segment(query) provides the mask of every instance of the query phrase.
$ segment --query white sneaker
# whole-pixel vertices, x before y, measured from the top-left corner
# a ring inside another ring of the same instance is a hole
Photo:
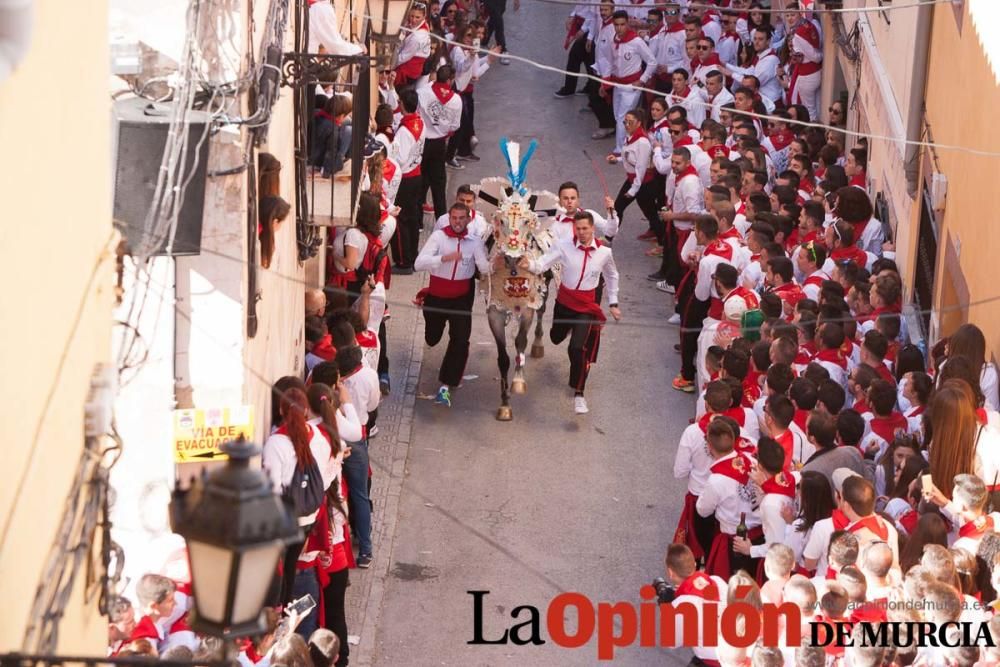
[[[576,414],[585,414],[589,412],[586,400],[584,396],[575,396],[574,401],[574,410]]]
[[[669,283],[665,280],[656,282],[656,288],[660,291],[670,294],[675,294],[675,287]]]
[[[668,324],[673,325],[679,325],[681,322],[681,318],[679,314],[675,313],[668,319]]]

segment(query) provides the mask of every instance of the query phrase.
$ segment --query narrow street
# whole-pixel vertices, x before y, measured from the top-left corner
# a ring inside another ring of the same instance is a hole
[[[596,658],[596,641],[574,651],[554,646],[469,646],[473,631],[473,600],[468,590],[490,590],[484,605],[484,636],[491,640],[527,615],[511,621],[510,610],[522,604],[539,607],[543,626],[546,604],[561,591],[580,591],[594,601],[638,601],[638,587],[663,574],[663,557],[673,533],[686,485],[671,476],[676,441],[693,413],[693,400],[669,387],[680,360],[673,350],[678,330],[665,324],[670,299],[644,278],[657,265],[641,253],[649,246],[634,239],[643,228],[634,205],[613,248],[622,279],[623,322],[606,326],[598,364],[593,367],[588,395],[592,413],[581,418],[573,414],[565,345],[555,348],[547,339],[550,314],[546,314],[546,357],[527,361],[528,394],[513,397],[514,422],[502,423],[493,419],[500,400],[495,348],[480,301],[476,304],[468,377],[449,411],[423,398],[437,390],[437,372],[445,344],[424,351],[402,491],[372,657],[359,650],[361,664],[525,664],[592,664]],[[514,61],[508,68],[496,63],[477,87],[477,131],[481,161],[449,173],[449,197],[460,184],[504,173],[497,143],[502,135],[521,142],[537,139],[540,145],[528,168],[527,186],[555,191],[562,180],[578,181],[585,207],[601,209],[602,186],[581,149],[601,161],[613,142],[589,139],[596,124],[591,113],[577,113],[587,98],[554,99],[551,94],[561,83],[557,75]],[[518,13],[508,12],[509,49],[515,54],[550,63],[565,61],[560,39],[564,8],[529,2]],[[683,653],[635,647],[615,654],[620,664],[686,663]],[[425,278],[419,275],[394,281],[396,315]],[[408,313],[394,322],[392,348],[409,348],[403,335],[414,331]],[[600,165],[613,195],[623,178],[620,166]],[[416,325],[417,347],[422,343],[422,320]],[[423,650],[434,653],[434,660],[419,658]]]

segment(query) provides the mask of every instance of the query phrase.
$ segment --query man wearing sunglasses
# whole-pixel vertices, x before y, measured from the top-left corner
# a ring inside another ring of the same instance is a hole
[[[604,87],[610,94],[616,124],[615,131],[616,141],[614,155],[621,155],[623,145],[626,138],[624,123],[625,115],[638,106],[641,98],[641,91],[628,87],[633,85],[645,87],[655,72],[657,65],[655,57],[647,45],[630,26],[628,13],[619,9],[612,15],[615,32],[614,44],[609,83],[618,85]]]
[[[659,64],[658,72],[663,82],[667,83],[669,75],[679,67],[685,67],[687,63],[685,48],[686,35],[684,25],[680,18],[680,7],[675,3],[667,3],[663,8],[665,26],[662,35],[659,51],[655,52],[656,57]]]
[[[741,77],[748,74],[756,76],[760,84],[760,94],[775,102],[783,96],[783,89],[777,77],[780,63],[779,58],[770,45],[770,31],[759,29],[754,32],[753,39],[753,46],[755,53],[749,67],[723,66],[723,73],[733,77]]]
[[[736,25],[738,18],[738,14],[728,11],[723,13],[721,21],[722,29],[722,34],[720,38],[716,43],[716,50],[720,59],[724,64],[733,65],[737,65],[741,39],[736,29]]]

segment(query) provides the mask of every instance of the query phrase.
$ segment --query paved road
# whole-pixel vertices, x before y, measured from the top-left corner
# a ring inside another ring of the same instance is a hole
[[[443,345],[424,351],[408,453],[381,605],[368,605],[379,616],[373,656],[359,655],[360,661],[384,665],[593,664],[596,660],[596,642],[572,651],[554,646],[472,646],[473,606],[468,590],[490,590],[484,606],[484,625],[489,638],[513,624],[509,610],[521,604],[540,608],[543,626],[548,601],[562,591],[581,591],[593,600],[638,602],[638,587],[661,574],[663,553],[672,536],[685,488],[671,474],[675,445],[693,410],[693,399],[673,391],[668,383],[678,370],[677,329],[665,325],[669,300],[644,278],[655,266],[635,237],[641,229],[634,206],[614,247],[622,277],[623,322],[606,327],[588,398],[593,411],[583,418],[573,415],[565,348],[547,344],[544,360],[528,360],[528,394],[513,397],[514,422],[498,423],[493,416],[499,403],[495,348],[478,301],[467,373],[476,376],[454,395],[454,407],[446,410],[418,397],[435,391]],[[509,67],[496,66],[477,87],[477,129],[483,161],[451,174],[450,192],[460,183],[503,173],[497,138],[538,139],[539,148],[528,169],[528,185],[554,190],[563,179],[580,182],[587,207],[600,207],[601,184],[579,150],[586,146],[597,158],[610,151],[611,141],[593,142],[588,136],[597,125],[592,115],[577,113],[585,98],[553,99],[552,92],[561,84],[557,75],[515,62]],[[508,11],[509,48],[517,54],[561,66],[566,54],[561,49],[565,8],[528,1],[517,15]],[[685,664],[688,656],[680,651],[631,648],[615,654],[620,664]],[[411,278],[395,287],[396,300],[408,299],[418,282]],[[613,191],[622,181],[621,167],[606,166],[603,170]]]

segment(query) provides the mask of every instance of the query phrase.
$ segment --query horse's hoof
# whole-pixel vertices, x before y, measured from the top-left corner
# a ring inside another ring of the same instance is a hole
[[[533,344],[531,350],[531,357],[537,359],[544,357],[544,345],[539,343],[540,344]]]
[[[512,393],[517,394],[525,394],[527,389],[526,382],[523,378],[516,378],[512,381],[511,388]]]
[[[500,406],[497,411],[496,418],[499,421],[512,421],[512,410],[510,406]]]

